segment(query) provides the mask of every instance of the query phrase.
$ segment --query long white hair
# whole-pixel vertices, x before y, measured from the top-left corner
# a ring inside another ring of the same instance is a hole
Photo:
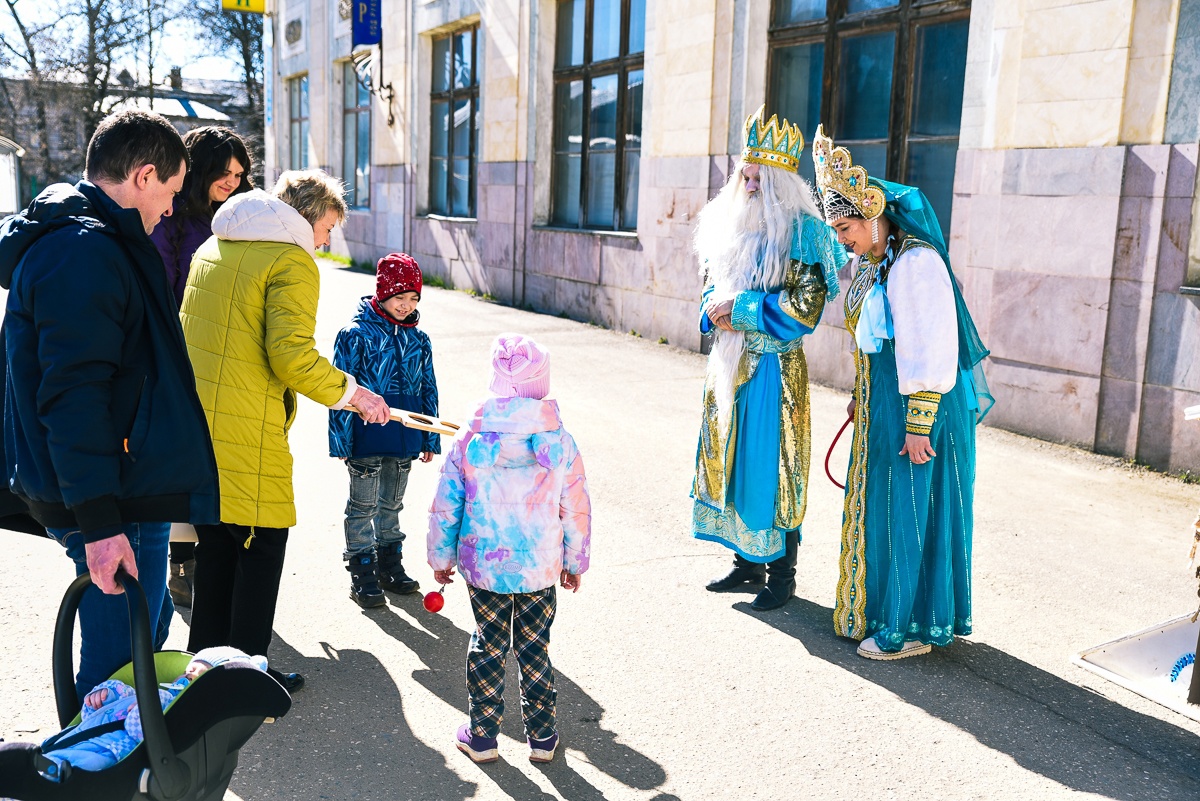
[[[739,160],[726,185],[700,212],[694,238],[694,248],[699,260],[699,270],[705,284],[713,286],[715,295],[722,296],[742,291],[776,292],[782,289],[789,264],[794,225],[803,214],[822,219],[809,183],[797,174],[777,167],[761,166],[759,172],[759,189],[752,194],[745,191],[741,172],[744,162]],[[727,431],[733,408],[733,385],[744,347],[744,332],[715,329],[713,345],[708,364],[709,378],[715,391],[721,430]]]

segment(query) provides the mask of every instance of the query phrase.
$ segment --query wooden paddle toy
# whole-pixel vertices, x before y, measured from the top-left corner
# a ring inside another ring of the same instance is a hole
[[[391,421],[398,422],[407,427],[431,432],[446,436],[454,436],[459,433],[461,426],[441,418],[420,414],[397,408],[389,407]],[[358,409],[352,405],[347,405],[343,410],[355,413],[359,413]]]

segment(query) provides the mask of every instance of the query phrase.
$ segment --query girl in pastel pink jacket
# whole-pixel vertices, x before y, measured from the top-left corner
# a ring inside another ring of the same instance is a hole
[[[444,461],[429,520],[428,561],[440,583],[450,583],[456,564],[467,582],[476,624],[466,660],[471,722],[458,729],[457,746],[477,763],[498,759],[497,740],[504,707],[502,694],[505,659],[511,643],[520,666],[522,711],[533,762],[549,762],[559,742],[555,721],[555,692],[548,652],[549,630],[556,609],[556,584],[576,592],[590,559],[591,508],[582,459],[571,435],[562,426],[556,401],[544,399],[549,389],[549,354],[534,341],[517,334],[501,334],[493,344],[492,396],[477,407],[469,424],[454,441]]]

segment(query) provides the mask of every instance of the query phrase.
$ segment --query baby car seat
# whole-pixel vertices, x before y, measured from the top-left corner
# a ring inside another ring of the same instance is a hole
[[[223,664],[204,672],[163,711],[156,688],[180,676],[192,656],[184,652],[154,652],[145,595],[136,580],[121,572],[130,618],[133,661],[112,676],[134,686],[145,737],[135,750],[113,766],[100,771],[66,770],[57,782],[43,774],[53,763],[43,756],[43,746],[31,743],[0,744],[0,799],[40,801],[220,801],[233,775],[240,749],[265,721],[285,716],[291,705],[289,693],[265,672],[237,663]],[[82,595],[91,583],[89,574],[83,574],[70,585],[60,607],[54,635],[53,676],[60,725],[65,729],[79,722],[80,705],[74,687],[72,658],[74,621]],[[66,738],[47,746],[48,752],[67,743]]]

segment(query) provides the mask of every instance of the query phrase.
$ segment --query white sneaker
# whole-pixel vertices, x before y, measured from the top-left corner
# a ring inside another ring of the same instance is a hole
[[[529,759],[532,763],[542,764],[551,762],[554,758],[559,739],[558,734],[556,733],[543,740],[537,740],[530,738],[528,742],[531,749]]]
[[[928,653],[933,649],[931,645],[915,640],[907,640],[901,650],[894,652],[888,652],[880,649],[873,637],[869,637],[860,644],[857,650],[859,656],[869,659],[881,661],[891,661]]]

